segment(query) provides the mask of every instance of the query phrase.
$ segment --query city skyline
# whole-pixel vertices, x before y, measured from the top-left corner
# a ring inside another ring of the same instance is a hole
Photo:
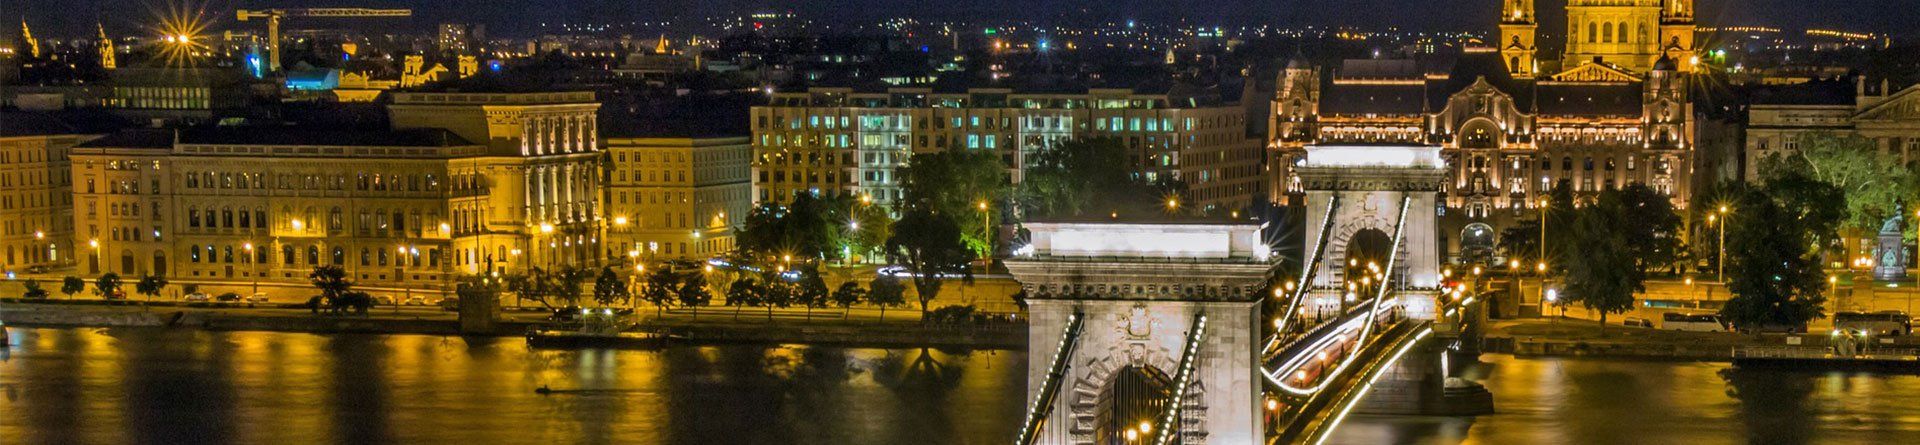
[[[806,19],[841,25],[870,23],[900,17],[939,21],[1028,21],[1065,26],[1132,20],[1149,23],[1203,26],[1358,26],[1372,31],[1392,27],[1431,32],[1492,32],[1495,24],[1487,19],[1501,8],[1500,1],[1408,0],[1264,0],[1195,8],[1179,2],[1146,1],[1051,3],[1035,9],[1017,0],[932,4],[886,0],[841,0],[822,2],[761,0],[629,2],[606,0],[514,0],[497,3],[498,8],[475,10],[466,2],[446,0],[295,0],[271,2],[232,0],[28,0],[0,6],[0,17],[24,18],[48,36],[84,37],[92,35],[96,22],[105,22],[111,32],[122,33],[147,28],[148,10],[182,4],[202,6],[218,26],[252,28],[229,17],[232,9],[275,7],[339,7],[412,8],[417,12],[413,19],[398,19],[408,31],[425,32],[441,21],[483,24],[513,37],[555,32],[560,24],[598,24],[668,20],[690,22],[706,18],[766,12],[793,12]],[[1701,22],[1725,26],[1761,26],[1788,29],[1836,29],[1854,32],[1884,33],[1912,39],[1920,28],[1920,10],[1904,0],[1834,0],[1815,2],[1792,0],[1702,0],[1696,8]],[[77,6],[87,10],[117,10],[121,13],[74,17],[57,13]],[[1544,30],[1563,24],[1563,16],[1542,15]],[[335,21],[324,24],[349,28],[388,29]],[[1540,1],[1539,8],[1556,8],[1567,0]]]

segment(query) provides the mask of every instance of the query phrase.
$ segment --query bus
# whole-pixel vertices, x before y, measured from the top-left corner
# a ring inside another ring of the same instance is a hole
[[[1728,332],[1727,326],[1717,314],[1687,314],[1670,312],[1663,315],[1662,329],[1695,332]]]
[[[1905,312],[1898,311],[1882,311],[1873,313],[1851,312],[1839,312],[1834,314],[1834,325],[1836,329],[1852,330],[1858,332],[1864,331],[1873,335],[1900,336],[1908,335],[1912,330],[1912,322]]]

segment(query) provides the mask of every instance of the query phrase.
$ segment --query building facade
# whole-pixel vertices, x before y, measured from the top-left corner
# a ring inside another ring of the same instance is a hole
[[[998,154],[1016,183],[1032,157],[1053,144],[1076,138],[1111,137],[1122,141],[1142,180],[1181,180],[1188,186],[1188,201],[1223,210],[1245,208],[1263,191],[1262,155],[1258,140],[1246,137],[1246,110],[1238,105],[1165,93],[1143,93],[1127,89],[1093,89],[1078,93],[1024,93],[1006,89],[977,88],[955,93],[938,93],[926,88],[890,88],[883,92],[859,92],[845,88],[813,88],[805,92],[775,93],[769,105],[752,109],[754,201],[787,202],[795,192],[853,194],[886,204],[902,199],[901,169],[913,154],[957,150],[980,150]]]
[[[1798,85],[1770,88],[1756,95],[1748,109],[1743,179],[1754,182],[1761,179],[1760,162],[1766,158],[1793,154],[1799,151],[1799,139],[1809,133],[1829,133],[1840,136],[1855,135],[1872,140],[1879,152],[1893,157],[1910,168],[1920,167],[1920,84],[1902,88],[1883,81],[1876,83],[1856,76],[1850,86],[1836,81],[1816,81]]]
[[[732,250],[736,244],[732,229],[742,222],[752,206],[750,168],[751,148],[747,136],[725,137],[606,138],[607,174],[603,191],[610,223],[606,226],[607,254],[610,258],[628,256],[643,260],[674,258],[704,258]]]
[[[12,274],[62,265],[73,261],[70,180],[68,165],[68,150],[85,138],[53,119],[28,113],[3,113],[0,118],[7,123],[0,126],[0,256],[0,274]]]
[[[73,237],[86,250],[77,271],[84,274],[161,275],[176,280],[302,282],[315,266],[340,265],[355,282],[374,287],[448,289],[458,275],[599,263],[599,140],[592,135],[596,104],[590,93],[469,94],[403,93],[390,110],[394,128],[385,130],[214,127],[177,130],[129,129],[73,148]]]
[[[1640,183],[1670,197],[1676,206],[1685,208],[1690,191],[1693,131],[1684,73],[1679,72],[1672,59],[1662,59],[1643,74],[1590,63],[1549,77],[1515,76],[1505,53],[1493,48],[1469,48],[1453,60],[1425,63],[1408,60],[1351,60],[1331,69],[1293,62],[1281,73],[1273,108],[1270,146],[1277,160],[1272,196],[1298,195],[1302,190],[1293,169],[1313,145],[1428,145],[1440,147],[1449,170],[1438,204],[1443,243],[1456,258],[1488,260],[1500,230],[1518,220],[1531,217],[1555,186],[1565,180],[1577,195],[1590,196],[1602,190]]]
[[[462,265],[497,264],[551,268],[569,264],[594,264],[600,257],[601,194],[599,190],[601,153],[596,112],[599,106],[591,92],[507,93],[453,93],[411,92],[395,94],[389,109],[394,129],[427,128],[445,129],[463,139],[485,146],[485,154],[460,165],[454,180],[473,190],[453,205],[455,234],[471,241],[461,248]]]

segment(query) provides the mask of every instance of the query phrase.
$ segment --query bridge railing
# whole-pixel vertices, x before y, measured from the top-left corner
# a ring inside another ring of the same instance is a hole
[[[1053,406],[1080,335],[1084,322],[1084,314],[1076,312],[1069,316],[1069,322],[1064,329],[1050,365],[1047,377],[1028,412],[1021,432],[1016,441],[1020,445],[1031,445],[1036,441],[1041,430],[1052,413]]]

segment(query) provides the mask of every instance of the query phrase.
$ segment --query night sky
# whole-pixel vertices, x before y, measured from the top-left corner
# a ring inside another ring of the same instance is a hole
[[[1169,21],[1182,18],[1200,24],[1269,23],[1279,25],[1394,25],[1412,29],[1448,31],[1463,30],[1491,31],[1501,0],[1263,0],[1229,1],[1108,0],[976,0],[936,2],[918,0],[305,0],[0,0],[0,16],[11,20],[24,15],[40,35],[49,37],[92,32],[92,23],[103,19],[112,33],[133,33],[146,26],[151,10],[171,2],[208,4],[218,29],[234,26],[230,10],[237,5],[253,7],[354,6],[415,8],[417,15],[414,19],[380,23],[424,30],[441,21],[467,21],[487,24],[495,32],[510,36],[535,32],[540,22],[586,21],[605,22],[667,18],[675,14],[692,17],[751,10],[791,10],[821,21],[861,21],[905,15],[929,19],[976,18],[1040,19],[1068,25],[1103,20]],[[1697,8],[1702,25],[1767,25],[1793,30],[1811,27],[1895,33],[1910,37],[1920,33],[1920,0],[1701,0]],[[1544,29],[1555,29],[1563,19],[1557,14],[1543,14]],[[1555,10],[1566,0],[1540,0],[1542,10]]]

